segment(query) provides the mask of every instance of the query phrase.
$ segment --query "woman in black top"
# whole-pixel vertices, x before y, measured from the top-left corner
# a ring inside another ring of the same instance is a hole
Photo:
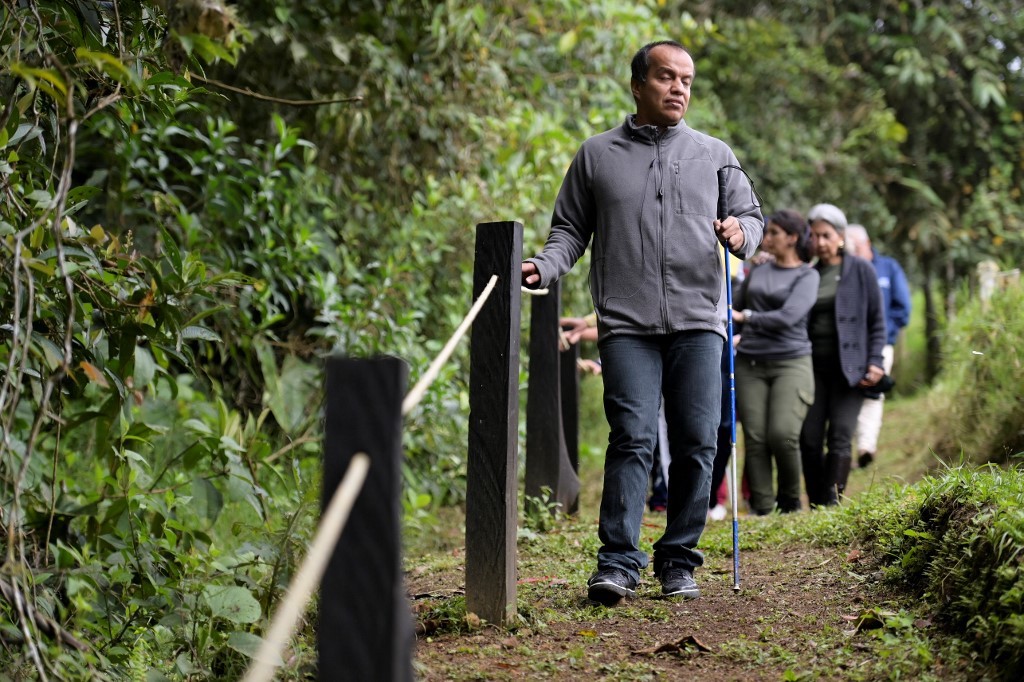
[[[843,251],[843,235],[847,222],[842,210],[831,204],[817,204],[808,214],[820,280],[817,298],[810,315],[809,326],[815,383],[815,398],[805,419],[800,438],[801,457],[809,501],[812,506],[835,505],[845,489],[851,465],[851,445],[863,396],[862,390],[875,385],[884,375],[882,353],[886,337],[884,310],[876,275],[870,262]]]

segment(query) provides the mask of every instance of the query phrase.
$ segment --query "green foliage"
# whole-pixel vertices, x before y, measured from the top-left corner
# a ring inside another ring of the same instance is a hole
[[[523,495],[521,505],[524,523],[521,532],[532,533],[537,532],[542,533],[550,530],[556,525],[560,512],[561,504],[552,499],[551,488],[543,485],[540,496],[533,496]]]
[[[979,469],[964,466],[946,469],[915,484],[875,488],[840,507],[813,513],[802,526],[801,533],[825,545],[848,546],[856,542],[871,549],[871,556],[884,567],[887,580],[923,600],[943,626],[972,645],[986,663],[996,664],[1013,678],[1024,668],[1024,627],[1019,620],[1024,598],[1024,576],[1019,568],[1024,547],[1024,471],[1018,468],[1003,470],[993,467]],[[886,629],[906,627],[896,613],[885,613],[882,620]]]
[[[937,389],[938,394],[946,398],[949,411],[944,421],[948,434],[945,439],[944,454],[950,456],[962,451],[975,463],[1018,461],[1024,451],[1024,402],[1020,389],[1024,382],[1024,357],[1018,344],[1024,329],[1024,320],[1020,314],[1024,301],[1024,289],[1017,285],[995,292],[988,304],[976,297],[960,310],[948,329],[943,340],[943,371]]]
[[[925,310],[923,293],[919,290],[912,292],[911,318],[907,326],[901,333],[895,349],[895,361],[892,374],[897,384],[892,393],[894,397],[909,397],[928,387],[925,366],[926,357]]]
[[[1024,670],[1024,625],[1019,617],[1024,607],[1024,576],[1020,569],[1024,538],[1024,473],[1019,469],[1001,470],[994,468],[982,470],[960,467],[926,479],[914,486],[894,493],[887,502],[877,499],[854,502],[842,515],[855,521],[863,540],[874,544],[890,580],[911,588],[930,604],[947,627],[975,645],[985,661],[996,662],[1013,677]]]
[[[302,425],[312,420],[294,413],[294,405],[309,405],[309,378],[289,362],[263,363],[278,390],[263,412],[245,416],[207,392],[200,378],[216,374],[203,368],[225,335],[240,325],[216,325],[224,300],[256,287],[260,272],[240,273],[246,263],[210,258],[208,238],[189,240],[184,218],[201,218],[212,198],[191,194],[204,179],[180,171],[183,166],[221,180],[218,166],[203,152],[218,143],[223,154],[230,125],[206,118],[207,136],[196,133],[186,145],[178,138],[203,129],[174,119],[200,115],[202,93],[174,70],[206,59],[232,59],[238,46],[232,39],[180,32],[164,38],[168,26],[160,14],[140,5],[27,2],[0,10],[0,515],[6,529],[2,609],[8,628],[2,668],[29,677],[52,675],[60,679],[119,679],[156,667],[180,676],[218,678],[244,666],[255,621],[267,615],[310,528],[297,511],[308,508],[309,471],[278,461],[265,419],[272,413],[302,452]],[[262,166],[270,181],[289,170],[282,147],[299,143],[281,129],[275,167]],[[267,530],[274,519],[287,519],[288,531]],[[61,649],[60,632],[82,644]],[[53,625],[35,629],[43,613]],[[279,185],[277,207],[287,204]]]
[[[581,139],[618,124],[630,110],[628,59],[647,40],[674,36],[693,50],[699,67],[689,123],[731,141],[771,208],[832,199],[875,222],[937,266],[947,255],[958,269],[984,254],[1020,254],[1020,145],[1019,30],[997,2],[986,15],[963,3],[880,7],[846,3],[839,17],[802,3],[716,2],[714,18],[679,3],[564,0],[523,3],[257,0],[233,8],[208,0],[129,3],[28,0],[0,7],[0,507],[7,540],[1,577],[86,646],[64,650],[4,600],[5,642],[29,641],[0,653],[3,668],[29,677],[39,667],[65,679],[139,676],[150,667],[176,678],[237,678],[310,532],[317,488],[319,361],[327,353],[400,355],[416,380],[469,307],[475,223],[514,219],[526,225],[526,252],[540,248],[561,177]],[[411,526],[427,529],[465,495],[468,344],[463,344],[407,423],[404,507]],[[991,328],[979,339],[954,329],[1007,371],[975,362],[963,385],[994,381],[1006,415],[1020,411],[1010,394],[1016,360],[1001,350],[1020,330]],[[586,260],[565,281],[566,310],[587,311]],[[1019,442],[1019,420],[995,419],[978,448]],[[977,391],[958,420],[996,411]],[[592,420],[601,420],[597,390],[584,392]],[[534,525],[549,526],[551,510],[542,504]]]
[[[687,116],[691,125],[728,139],[753,177],[767,213],[789,206],[805,213],[812,204],[827,200],[843,207],[860,222],[879,227],[888,225],[892,219],[876,188],[879,179],[868,169],[896,164],[906,131],[885,102],[884,92],[878,85],[866,88],[857,65],[829,62],[824,46],[809,45],[803,28],[775,17],[733,17],[716,15],[716,30],[698,59],[694,96],[694,112]]]

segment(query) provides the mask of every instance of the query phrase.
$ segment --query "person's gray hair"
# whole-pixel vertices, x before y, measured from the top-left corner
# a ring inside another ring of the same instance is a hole
[[[845,231],[845,235],[848,241],[852,241],[858,244],[870,244],[870,238],[865,227],[860,224],[852,223],[847,226]]]
[[[831,224],[840,235],[844,234],[847,227],[847,220],[843,211],[833,204],[825,203],[821,203],[812,207],[808,213],[808,222],[813,224],[815,221],[822,220]]]

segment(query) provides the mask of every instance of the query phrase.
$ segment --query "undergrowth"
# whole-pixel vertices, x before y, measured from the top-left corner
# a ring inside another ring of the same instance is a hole
[[[979,463],[1020,461],[1024,447],[1024,399],[1019,388],[1024,384],[1024,353],[1019,342],[1024,334],[1024,317],[1019,314],[1024,305],[1024,287],[1014,286],[998,292],[986,303],[973,299],[950,322],[942,342],[942,373],[933,393],[943,398],[943,438],[935,450],[948,459],[953,459],[961,452],[966,452],[971,460]]]
[[[936,621],[970,644],[983,661],[999,665],[1013,679],[1024,673],[1024,573],[1020,572],[1024,547],[1024,471],[1017,468],[1005,470],[992,466],[979,469],[961,466],[922,479],[918,484],[870,491],[843,506],[811,515],[800,527],[816,542],[834,546],[856,543],[868,548],[889,584],[908,591],[934,611]]]

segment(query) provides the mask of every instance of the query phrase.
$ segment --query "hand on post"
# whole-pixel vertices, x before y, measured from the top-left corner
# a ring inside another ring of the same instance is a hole
[[[535,263],[523,261],[522,266],[522,286],[532,289],[538,287],[541,277]]]

